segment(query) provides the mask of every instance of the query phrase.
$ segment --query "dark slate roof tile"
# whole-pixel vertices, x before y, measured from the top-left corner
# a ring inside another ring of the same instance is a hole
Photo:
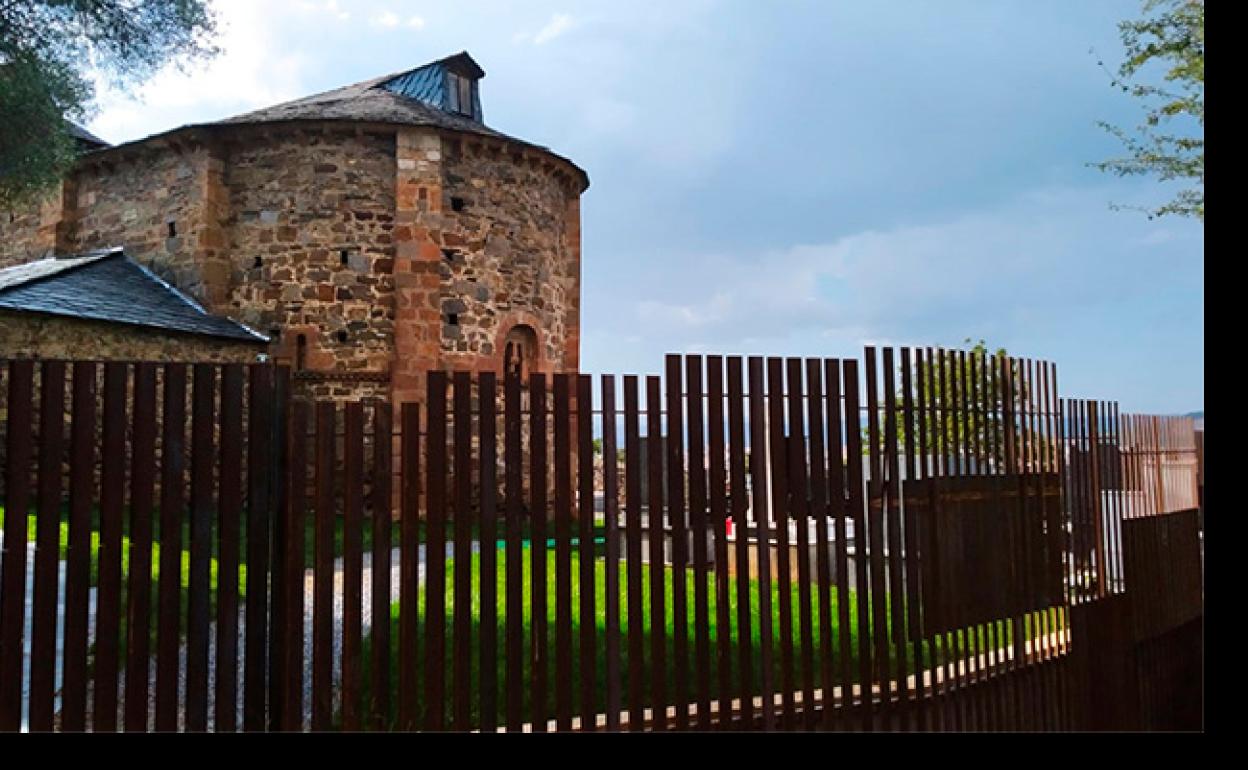
[[[0,309],[118,323],[255,343],[267,343],[267,337],[234,320],[210,314],[200,305],[144,267],[134,262],[120,248],[91,254],[49,258],[0,270]]]
[[[572,161],[543,146],[505,134],[469,117],[442,109],[422,99],[396,92],[402,91],[404,78],[437,65],[442,65],[467,74],[484,73],[465,51],[419,67],[378,77],[217,121],[188,125],[101,151],[137,144],[181,130],[198,129],[212,130],[230,126],[308,121],[334,121],[424,126],[494,138],[539,150],[567,162],[581,172],[583,188],[589,186],[588,176]]]

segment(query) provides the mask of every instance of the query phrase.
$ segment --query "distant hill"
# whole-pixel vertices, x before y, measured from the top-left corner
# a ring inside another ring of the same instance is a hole
[[[1187,413],[1184,416],[1193,418],[1195,423],[1195,429],[1204,431],[1204,409]]]

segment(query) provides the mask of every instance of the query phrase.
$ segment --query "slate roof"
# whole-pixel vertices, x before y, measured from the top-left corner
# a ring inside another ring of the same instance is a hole
[[[524,144],[531,144],[492,129],[469,117],[440,108],[428,101],[410,97],[387,87],[393,82],[421,71],[434,72],[441,78],[442,67],[478,78],[486,74],[465,51],[415,68],[382,76],[222,120],[215,124],[261,123],[294,120],[346,120],[430,126],[506,139]]]
[[[210,314],[200,305],[116,248],[78,255],[50,257],[0,270],[0,310],[27,312],[116,323],[260,344],[269,342],[267,337],[234,320]]]
[[[109,143],[88,131],[86,129],[71,121],[66,121],[67,125],[68,133],[87,149],[92,150],[111,146]]]
[[[575,163],[543,146],[502,133],[466,116],[441,108],[421,99],[400,93],[402,79],[427,68],[440,67],[472,76],[479,72],[485,74],[465,51],[427,64],[213,122],[192,124],[124,144],[101,148],[100,152],[139,144],[158,137],[189,129],[209,129],[239,125],[307,121],[334,121],[428,126],[447,130],[496,138],[541,150],[572,165],[581,174],[584,188],[589,186],[588,176]]]
[[[440,109],[425,102],[407,97],[383,87],[386,83],[408,73],[402,72],[376,78],[218,121],[214,125],[262,123],[298,120],[344,120],[430,126],[500,138],[527,144],[531,144],[499,132],[465,116]]]

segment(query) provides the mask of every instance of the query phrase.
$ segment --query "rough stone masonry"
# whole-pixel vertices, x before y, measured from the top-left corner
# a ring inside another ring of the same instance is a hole
[[[546,149],[499,133],[483,124],[477,83],[485,73],[464,53],[405,72],[389,75],[215,123],[188,126],[117,146],[98,146],[83,154],[71,174],[40,205],[0,214],[0,266],[115,245],[217,314],[229,316],[271,337],[268,355],[295,368],[297,394],[341,400],[381,398],[397,402],[423,399],[424,372],[429,369],[575,371],[578,367],[580,311],[580,196],[589,184],[584,170]],[[99,356],[122,359],[153,358],[151,334],[135,335],[133,348],[114,334]],[[73,349],[48,325],[24,339],[53,351]],[[471,101],[450,95],[465,84],[471,86]],[[168,348],[193,357],[194,348],[172,344]],[[222,352],[213,348],[203,360],[222,360]]]

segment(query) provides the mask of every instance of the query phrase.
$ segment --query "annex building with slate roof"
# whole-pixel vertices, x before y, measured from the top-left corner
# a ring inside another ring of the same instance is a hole
[[[78,255],[53,256],[0,269],[0,347],[6,355],[31,354],[44,358],[89,359],[97,357],[99,350],[122,350],[137,359],[252,362],[266,350],[270,338],[236,321],[207,312],[202,306],[116,248]]]
[[[504,134],[486,125],[480,86],[485,71],[465,52],[424,65],[215,122],[185,126],[114,147],[83,131],[80,160],[62,185],[39,206],[0,213],[0,268],[41,269],[51,264],[64,270],[0,291],[0,312],[10,325],[0,328],[0,355],[50,356],[73,345],[52,342],[53,329],[85,324],[112,328],[107,344],[95,344],[93,358],[146,359],[151,334],[169,340],[169,350],[197,361],[182,344],[192,338],[211,346],[233,345],[246,361],[264,355],[293,366],[296,389],[316,397],[421,400],[427,369],[574,371],[578,368],[580,328],[580,197],[590,184],[584,170],[548,149]],[[247,331],[236,340],[177,327],[165,313],[179,296],[185,309]],[[12,319],[21,314],[45,326],[40,336],[15,337]],[[103,270],[123,270],[132,279],[108,290],[91,276]],[[120,318],[117,291],[138,291]],[[131,266],[170,288],[160,295]],[[32,302],[25,308],[4,305],[7,294]],[[91,261],[70,268],[71,256]],[[127,335],[144,343],[127,349]]]

